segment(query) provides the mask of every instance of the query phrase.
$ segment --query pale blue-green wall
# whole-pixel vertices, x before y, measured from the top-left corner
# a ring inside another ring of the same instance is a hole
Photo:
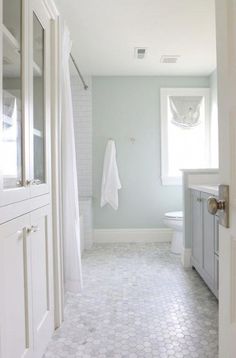
[[[218,168],[219,166],[219,143],[218,134],[219,136],[218,129],[218,99],[217,78],[217,70],[215,70],[211,75],[209,78],[210,87],[211,93],[211,163],[212,167]]]
[[[94,228],[159,228],[164,227],[162,220],[165,212],[170,211],[182,209],[182,194],[181,187],[171,186],[162,186],[160,176],[160,87],[209,87],[209,77],[93,77],[93,186],[94,208]],[[115,140],[117,149],[117,158],[122,187],[119,193],[119,209],[115,211],[109,207],[100,208],[100,193],[104,152],[107,141],[110,137]],[[130,140],[130,136],[135,138],[134,145]]]

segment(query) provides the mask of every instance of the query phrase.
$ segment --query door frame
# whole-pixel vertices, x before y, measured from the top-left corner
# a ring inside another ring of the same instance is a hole
[[[225,184],[230,186],[230,198],[229,202],[230,210],[230,227],[226,228],[220,225],[219,232],[219,358],[234,358],[236,355],[236,239],[235,235],[236,231],[236,169],[235,157],[236,147],[235,143],[236,129],[236,108],[235,104],[236,90],[236,27],[235,23],[236,17],[236,0],[215,0],[216,38],[217,60],[218,112],[219,134],[219,179],[221,184]]]
[[[60,115],[61,101],[60,97],[61,89],[61,74],[60,70],[61,66],[61,23],[60,14],[53,0],[44,0],[45,7],[46,7],[51,18],[51,28],[52,32],[51,39],[52,43],[51,50],[52,64],[51,79],[53,85],[51,91],[51,102],[52,100],[51,111],[52,124],[51,133],[52,165],[51,173],[52,171],[52,211],[53,233],[53,245],[54,267],[54,283],[55,329],[59,327],[63,321],[64,301],[63,256],[62,237],[61,214],[62,201],[61,194],[60,167],[60,126],[61,120]],[[227,35],[228,26],[226,14],[215,11],[217,35],[223,28],[225,33],[221,35],[221,39]],[[220,355],[221,353],[221,342],[225,340],[223,336],[227,334],[227,332],[223,332],[220,325],[220,335],[219,339],[220,343]],[[217,47],[220,40],[218,36],[216,36],[216,41]],[[223,0],[214,0],[216,5],[218,4]],[[218,48],[218,51],[223,51],[224,45],[222,48]],[[222,235],[222,230],[220,230],[220,235]],[[221,354],[219,358],[223,358]]]
[[[61,24],[59,12],[53,0],[43,0],[46,8],[51,19],[51,84],[51,165],[51,187],[52,211],[53,250],[54,288],[54,328],[57,329],[62,324],[64,317],[64,291],[63,262],[62,229],[61,210],[62,206],[60,173],[61,167],[60,143],[61,111],[61,52]]]

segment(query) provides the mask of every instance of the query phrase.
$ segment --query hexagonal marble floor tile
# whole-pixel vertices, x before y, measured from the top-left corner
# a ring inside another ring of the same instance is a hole
[[[96,245],[82,256],[84,287],[82,294],[74,294],[68,293],[66,299],[65,320],[61,328],[57,330],[45,354],[45,358],[191,358],[218,358],[218,305],[216,299],[199,276],[195,270],[183,270],[178,256],[171,254],[169,244],[159,243],[149,243],[147,244],[108,244]]]

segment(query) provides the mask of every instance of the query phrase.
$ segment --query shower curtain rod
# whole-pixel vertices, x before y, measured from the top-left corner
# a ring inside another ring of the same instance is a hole
[[[81,73],[75,60],[71,53],[70,52],[70,56],[73,63],[80,78],[83,84],[85,90],[89,89],[88,88],[88,86],[85,81]]]

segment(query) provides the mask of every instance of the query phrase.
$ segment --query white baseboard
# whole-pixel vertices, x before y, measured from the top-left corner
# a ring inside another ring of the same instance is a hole
[[[164,228],[156,229],[94,229],[94,243],[125,243],[160,242],[170,242],[172,238],[173,232],[171,229]]]
[[[191,266],[191,259],[192,251],[191,249],[187,249],[183,248],[183,251],[181,257],[181,261],[183,265],[184,268],[190,268]]]

